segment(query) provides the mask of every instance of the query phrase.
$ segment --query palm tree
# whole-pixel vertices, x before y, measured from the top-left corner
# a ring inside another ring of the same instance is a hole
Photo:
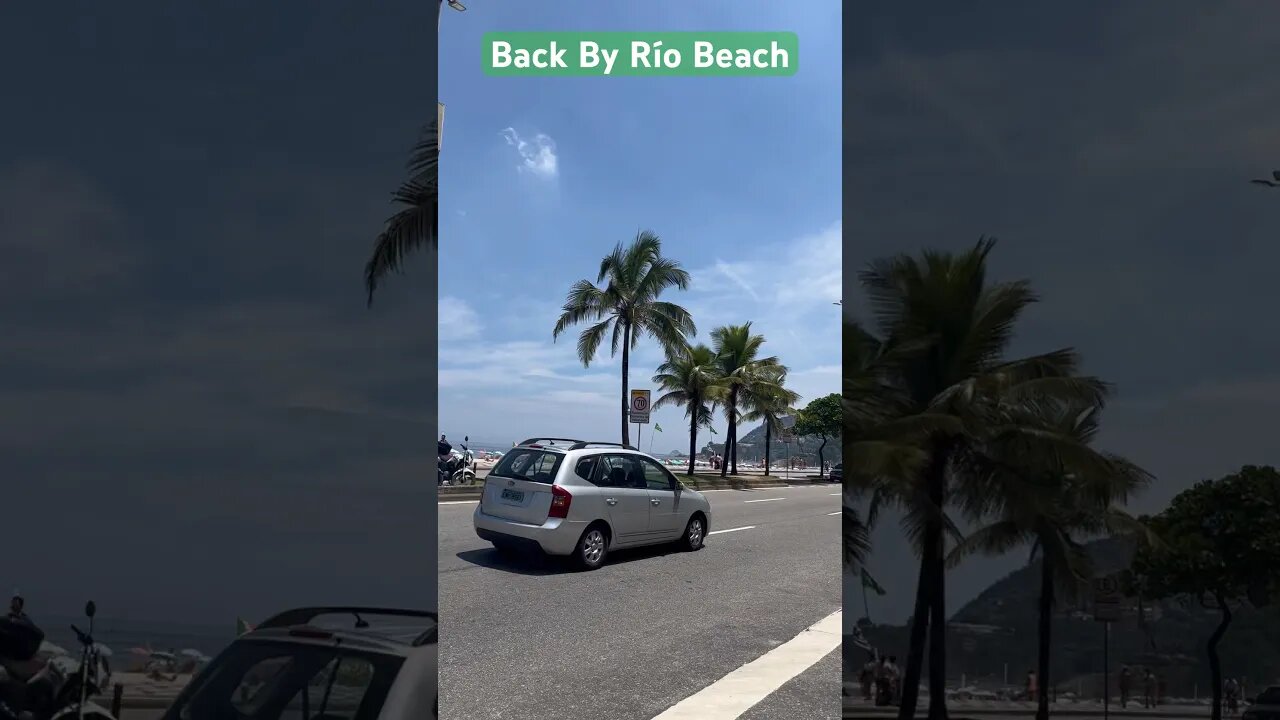
[[[893,384],[895,363],[901,360],[910,348],[896,348],[893,352],[855,321],[845,320],[842,345],[844,426],[842,455],[844,459],[845,473],[842,484],[843,532],[845,563],[852,572],[858,570],[871,550],[870,533],[878,509],[897,485],[918,474],[928,456],[917,442],[891,421],[907,413],[908,405],[898,386]]]
[[[1037,720],[1049,719],[1051,623],[1059,592],[1073,599],[1093,575],[1090,560],[1080,539],[1119,533],[1146,535],[1143,525],[1118,507],[1152,480],[1146,472],[1120,457],[1094,451],[1088,447],[1097,432],[1101,407],[1068,403],[1032,409],[1038,416],[1023,420],[1029,426],[1040,425],[1045,432],[1077,442],[1070,452],[1054,452],[1011,438],[996,438],[971,458],[967,474],[970,485],[964,502],[971,520],[992,519],[954,548],[947,561],[952,567],[972,552],[999,555],[1025,544],[1031,545],[1031,561],[1040,560],[1038,663],[1039,686]]]
[[[776,357],[758,357],[766,338],[751,333],[751,322],[743,324],[719,327],[712,331],[712,344],[723,389],[725,412],[728,423],[725,445],[724,461],[721,466],[721,476],[725,477],[729,473],[736,475],[737,428],[748,387],[754,386],[757,392],[764,392],[765,386],[769,384],[769,371],[780,366]]]
[[[611,354],[621,353],[622,390],[621,395],[621,434],[623,444],[629,445],[629,409],[628,384],[630,351],[636,347],[642,335],[651,335],[669,353],[687,342],[686,337],[696,335],[696,328],[689,312],[681,306],[658,299],[662,292],[671,287],[686,290],[691,277],[677,262],[661,256],[661,240],[653,232],[643,231],[638,233],[630,246],[617,245],[612,253],[602,259],[597,280],[603,287],[584,279],[572,285],[553,332],[554,341],[571,326],[586,322],[594,323],[580,334],[577,344],[578,358],[589,367],[606,335],[611,333]]]
[[[684,406],[690,422],[690,441],[688,476],[694,475],[697,452],[697,434],[700,427],[709,426],[712,420],[716,401],[720,387],[714,352],[703,343],[673,348],[665,362],[659,366],[652,380],[664,394],[653,404],[655,410],[668,405]]]
[[[437,120],[433,119],[422,131],[419,140],[413,149],[407,167],[410,176],[392,194],[393,202],[405,206],[387,220],[383,231],[378,235],[373,252],[365,267],[365,281],[369,304],[381,280],[388,274],[401,271],[406,255],[426,245],[437,247],[438,223],[438,133]]]
[[[1070,348],[1008,362],[1004,355],[1019,317],[1037,298],[1027,282],[987,283],[986,263],[995,241],[982,238],[972,249],[957,254],[927,251],[918,256],[900,255],[874,262],[858,276],[868,295],[882,354],[896,359],[882,381],[903,404],[894,415],[881,419],[870,435],[920,449],[920,469],[879,487],[881,498],[904,507],[904,524],[920,555],[920,568],[900,714],[900,718],[914,718],[927,638],[929,649],[930,719],[946,719],[945,690],[946,666],[945,562],[948,539],[960,535],[944,511],[951,499],[951,481],[962,469],[957,462],[969,448],[998,432],[1011,441],[1035,439],[1040,445],[1051,445],[1061,439],[1000,415],[992,393],[1030,403],[1066,399],[1098,404],[1104,391],[1100,381],[1077,376],[1078,357]]]
[[[767,477],[770,473],[771,447],[774,430],[784,432],[783,417],[794,412],[794,405],[800,400],[800,395],[785,387],[787,367],[779,365],[762,368],[756,377],[744,387],[742,402],[744,410],[742,419],[749,422],[763,422],[765,430],[764,451],[764,473]]]

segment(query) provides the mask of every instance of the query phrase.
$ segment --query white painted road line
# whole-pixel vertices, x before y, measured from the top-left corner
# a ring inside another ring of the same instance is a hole
[[[836,512],[829,513],[826,515],[830,516],[837,515],[841,515],[843,511],[838,511]]]
[[[747,500],[743,503],[756,503],[774,501],[785,500],[785,497],[780,497],[776,498],[767,498],[763,499]]]
[[[842,493],[830,493],[831,496],[837,496],[842,495]]]
[[[439,505],[455,505],[470,504],[474,504],[480,502],[477,500],[466,500],[464,501],[446,501],[438,502]]]
[[[751,529],[753,529],[757,526],[744,526],[732,528],[713,531],[707,533],[708,536],[717,534],[726,533]]]
[[[805,630],[795,637],[725,676],[709,686],[673,706],[657,716],[652,720],[734,720],[793,678],[797,676],[839,647],[842,640],[842,611],[837,611]]]

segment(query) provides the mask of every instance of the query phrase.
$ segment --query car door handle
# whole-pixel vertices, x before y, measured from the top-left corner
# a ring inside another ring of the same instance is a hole
[[[652,499],[650,500],[651,504],[655,506],[660,505],[661,501],[660,499]]]
[[[614,498],[606,498],[605,501],[607,505],[612,506],[616,505],[618,501]]]

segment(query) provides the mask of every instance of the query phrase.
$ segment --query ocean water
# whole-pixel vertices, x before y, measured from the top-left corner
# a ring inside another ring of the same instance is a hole
[[[216,655],[236,638],[235,618],[231,619],[225,627],[217,627],[153,622],[105,617],[95,618],[94,639],[112,649],[111,665],[118,670],[129,670],[135,660],[140,665],[146,656],[131,652],[133,648],[149,648],[154,651],[179,652],[192,648],[210,657]],[[73,653],[79,650],[75,635],[69,626],[73,624],[87,631],[87,620],[83,617],[76,618],[58,617],[45,618],[35,617],[35,621],[46,634],[46,639]]]

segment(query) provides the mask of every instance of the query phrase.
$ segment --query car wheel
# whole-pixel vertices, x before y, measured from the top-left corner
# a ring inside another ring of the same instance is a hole
[[[594,570],[603,565],[607,556],[608,539],[605,530],[599,526],[592,526],[585,531],[580,539],[575,552],[575,556],[579,565],[588,570]]]
[[[681,542],[682,547],[688,551],[696,551],[703,547],[706,529],[704,520],[698,515],[694,515],[689,521],[687,525],[683,536]]]

